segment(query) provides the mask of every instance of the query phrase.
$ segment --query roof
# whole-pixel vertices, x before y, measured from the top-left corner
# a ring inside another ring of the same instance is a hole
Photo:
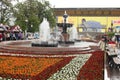
[[[66,11],[68,15],[73,16],[120,16],[120,8],[53,8],[55,9],[54,12],[55,10],[55,15],[58,16],[63,16],[64,12]]]

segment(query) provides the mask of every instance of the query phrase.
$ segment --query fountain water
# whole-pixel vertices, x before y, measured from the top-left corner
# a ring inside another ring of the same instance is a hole
[[[50,40],[50,29],[49,24],[47,20],[48,19],[43,18],[43,22],[40,24],[39,29],[40,33],[39,31],[40,35],[40,37],[39,37],[41,41],[42,41],[46,42]]]
[[[50,34],[50,30],[49,23],[46,18],[43,18],[43,20],[41,24],[39,25],[40,37],[38,40],[32,41],[32,45],[31,43],[32,46],[43,47],[72,47],[70,46],[75,47],[80,47],[80,46],[82,42],[78,42],[80,41],[82,41],[78,39],[78,33],[76,27],[72,24],[67,22],[67,18],[68,16],[66,12],[65,13],[63,16],[64,20],[64,23],[57,23],[58,29],[56,30],[58,30],[56,34],[56,37],[54,37],[54,36]]]
[[[58,58],[62,58],[60,59],[62,60],[57,63],[54,63],[59,65],[58,63],[62,61],[63,63],[63,60],[66,60],[66,56],[67,57],[71,59],[79,55],[79,54],[88,53],[92,52],[93,50],[88,46],[91,45],[96,45],[96,43],[86,42],[74,43],[76,44],[72,45],[66,46],[68,44],[64,44],[66,45],[64,46],[58,46],[58,43],[56,41],[52,40],[51,41],[50,33],[50,29],[49,24],[45,18],[44,18],[42,23],[41,23],[39,27],[40,29],[40,39],[33,41],[34,40],[23,40],[9,41],[4,41],[0,43],[0,53],[1,51],[0,55],[10,56],[14,56],[15,57],[16,55],[18,59],[20,57],[25,58],[23,57],[32,58],[43,58],[41,57],[46,58],[56,58],[54,59]],[[70,39],[72,40],[77,38],[77,33],[75,27],[73,27],[71,28]],[[12,80],[14,77],[14,75],[17,75],[16,78],[20,78],[21,79],[21,74],[10,74],[10,76],[9,75],[9,74],[4,76],[4,72],[3,75],[2,73],[4,80],[6,76],[7,77],[6,80],[9,76]],[[32,78],[33,78],[37,79],[41,77],[38,77],[36,78],[36,76],[40,76],[42,72],[39,71],[38,74],[37,74],[34,76],[32,76]],[[29,80],[30,78],[31,80],[31,75],[30,77],[28,74],[28,76],[23,74],[23,78],[22,79],[26,79],[27,76]],[[76,69],[81,66],[76,65],[78,66],[72,69],[74,71],[71,73],[75,73],[74,70],[74,69],[79,72],[79,70],[76,70]],[[59,35],[65,40],[65,35],[64,36],[61,32]],[[83,61],[81,57],[81,61],[80,60],[78,61],[74,61],[76,64],[76,62],[80,62]],[[38,47],[31,47],[31,45],[33,46],[40,46]],[[70,70],[67,66],[67,68],[64,69]],[[68,35],[68,33],[64,33],[64,34]],[[71,65],[73,65],[73,61],[72,63]],[[53,66],[51,64],[51,66],[49,68]],[[43,72],[45,72],[44,69]],[[31,41],[32,41],[32,45],[31,42]],[[66,27],[65,25],[64,27]],[[64,32],[66,32],[65,30]],[[58,47],[56,47],[57,45]],[[78,58],[80,58],[79,56]],[[81,65],[80,63],[79,65]],[[46,68],[45,70],[47,70]],[[74,75],[73,76],[74,78]]]
[[[49,23],[46,18],[43,18],[43,20],[39,27],[39,33],[40,35],[39,40],[35,41],[34,42],[33,40],[31,45],[33,46],[46,47],[57,47],[58,45],[57,41],[51,40],[50,30]]]
[[[72,41],[79,39],[78,38],[78,34],[77,29],[73,26],[72,26],[69,31],[69,36],[70,34],[69,40]]]

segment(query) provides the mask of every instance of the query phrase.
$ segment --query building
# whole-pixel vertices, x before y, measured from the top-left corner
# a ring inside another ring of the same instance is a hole
[[[101,23],[101,26],[102,24],[105,28],[102,30],[103,32],[108,31],[109,28],[112,28],[116,26],[120,26],[120,8],[55,8],[55,14],[57,18],[57,22],[63,22],[63,15],[65,11],[66,11],[69,17],[68,18],[68,22],[72,23],[76,26],[75,27],[79,28],[77,27],[82,27],[80,26],[82,23],[82,19],[85,19],[87,21],[91,20],[92,21],[96,21]],[[79,31],[82,31],[80,28]]]

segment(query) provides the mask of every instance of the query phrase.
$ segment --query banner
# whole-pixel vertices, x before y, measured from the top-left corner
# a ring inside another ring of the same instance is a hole
[[[113,20],[113,24],[120,24],[120,20]]]

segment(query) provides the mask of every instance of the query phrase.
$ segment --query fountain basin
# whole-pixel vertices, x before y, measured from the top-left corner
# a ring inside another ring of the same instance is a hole
[[[48,41],[43,41],[41,42],[35,42],[31,43],[31,46],[34,47],[57,47],[58,46],[58,42]]]
[[[72,45],[68,45],[66,44],[62,45],[58,45],[58,47],[32,47],[31,44],[32,40],[21,40],[19,41],[9,41],[1,42],[0,45],[0,53],[1,51],[3,56],[5,52],[6,53],[12,54],[16,54],[20,55],[20,54],[24,55],[22,54],[26,55],[24,54],[31,55],[62,55],[71,54],[88,53],[92,51],[94,51],[90,46],[92,45],[93,46],[94,46],[98,49],[96,46],[96,43],[86,42],[78,42]],[[91,44],[89,47],[88,45],[87,45],[88,43]]]
[[[60,45],[61,44],[74,44],[76,42],[74,41],[58,41]]]

